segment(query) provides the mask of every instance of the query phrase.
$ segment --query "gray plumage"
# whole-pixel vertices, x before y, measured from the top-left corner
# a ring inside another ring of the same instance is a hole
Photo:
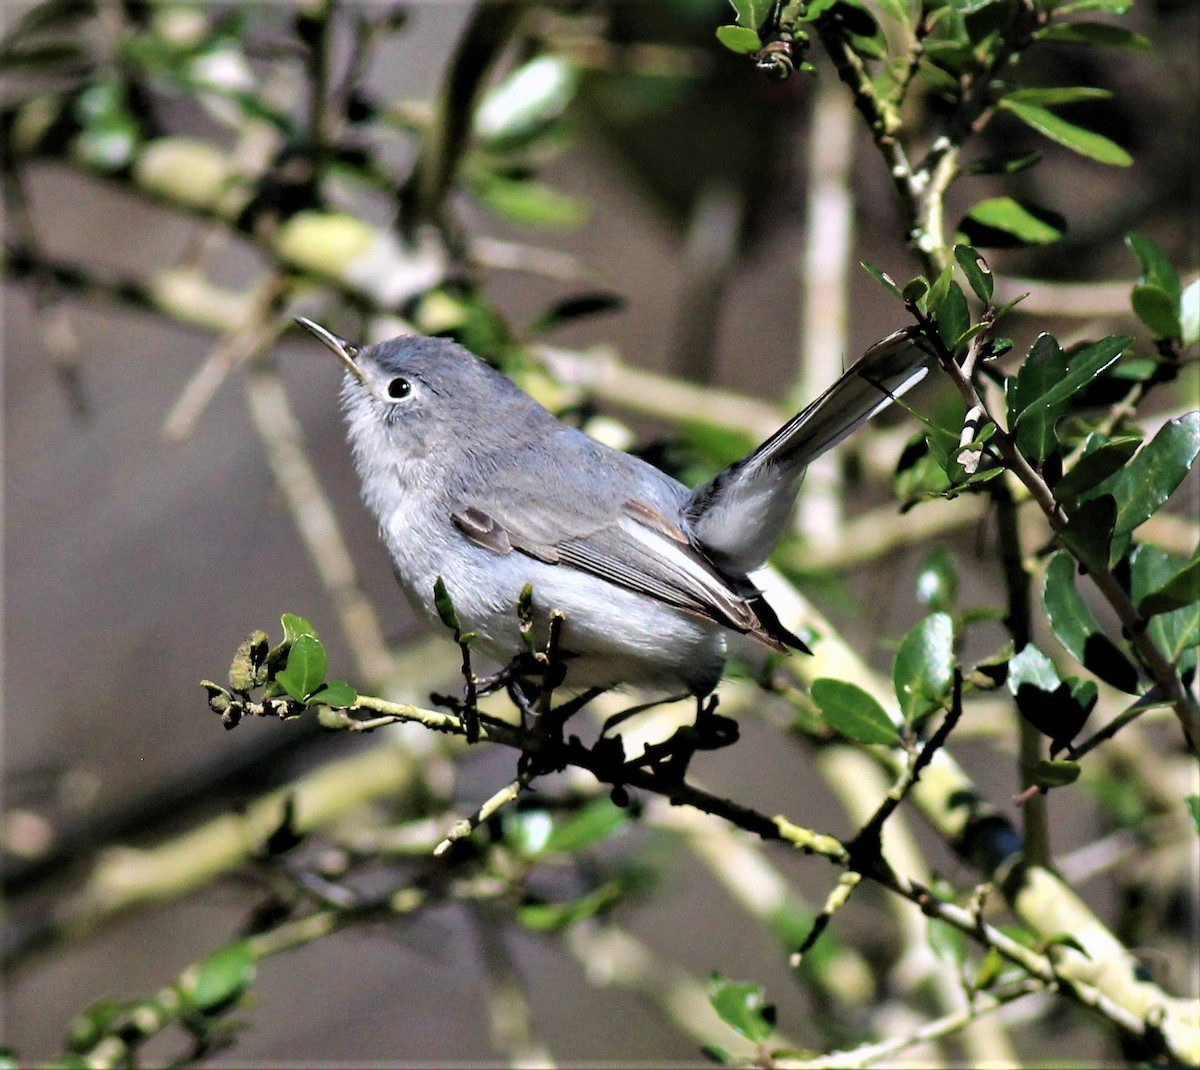
[[[307,320],[299,320],[341,358],[347,368],[341,396],[364,499],[377,519],[400,585],[419,616],[436,625],[432,589],[441,576],[465,629],[478,632],[477,647],[503,664],[523,649],[515,607],[524,584],[533,584],[535,619],[543,626],[551,609],[563,611],[568,688],[633,685],[705,695],[715,687],[723,673],[729,633],[744,634],[777,649],[801,645],[779,622],[748,578],[781,539],[807,464],[924,377],[930,363],[909,332],[898,332],[871,349],[830,388],[758,449],[693,492],[642,460],[609,448],[559,421],[507,378],[452,341],[413,336],[359,348]]]

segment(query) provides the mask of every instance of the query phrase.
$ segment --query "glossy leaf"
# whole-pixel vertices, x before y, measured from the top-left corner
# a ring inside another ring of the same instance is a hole
[[[1158,511],[1184,479],[1200,452],[1200,412],[1192,412],[1166,423],[1150,442],[1146,444],[1118,474],[1105,485],[1119,503],[1114,529],[1115,536],[1130,533]]]
[[[953,613],[956,605],[958,586],[958,577],[953,557],[945,547],[938,547],[929,555],[918,576],[917,583],[917,596],[920,603],[935,612]]]
[[[1147,632],[1154,642],[1171,659],[1179,658],[1181,672],[1196,664],[1197,648],[1200,644],[1200,604],[1194,603],[1177,610],[1152,616],[1147,624]],[[1136,546],[1130,556],[1130,596],[1135,605],[1140,605],[1144,600],[1170,583],[1175,576],[1186,567],[1187,561],[1180,557],[1168,554],[1155,546],[1147,544]]]
[[[1156,589],[1143,597],[1138,604],[1138,612],[1143,616],[1148,617],[1171,612],[1190,606],[1200,601],[1200,551],[1187,564]]]
[[[973,292],[982,302],[989,303],[992,297],[994,280],[990,268],[987,263],[973,247],[957,244],[954,248],[954,255]]]
[[[955,657],[953,619],[946,613],[938,612],[927,616],[909,631],[901,642],[893,664],[893,683],[903,716],[908,723],[926,716],[944,705],[954,677]]]
[[[358,693],[348,682],[341,680],[337,680],[329,682],[308,697],[308,705],[324,705],[336,708],[347,708],[355,705],[358,700]]]
[[[876,266],[865,261],[860,261],[860,266],[864,268],[877,282],[896,297],[901,297],[902,293],[901,289],[894,281],[891,276]]]
[[[765,1042],[774,1033],[774,1017],[773,1008],[765,1002],[765,992],[763,986],[751,983],[732,982],[715,973],[712,978],[712,989],[710,1001],[718,1016],[737,1033],[756,1044]]]
[[[1061,747],[1075,738],[1084,725],[1098,698],[1097,686],[1090,681],[1061,680],[1051,660],[1033,644],[1027,644],[1010,662],[1006,684],[1015,699],[1020,715],[1040,732],[1050,738],[1054,747]]]
[[[823,678],[814,681],[809,692],[828,725],[847,737],[862,743],[892,745],[900,742],[896,726],[876,699],[858,686],[841,680]]]
[[[1117,513],[1117,503],[1111,494],[1104,494],[1090,498],[1071,513],[1066,527],[1060,534],[1060,539],[1071,551],[1074,557],[1092,571],[1097,572],[1107,569],[1113,537],[1112,533]]]
[[[1138,671],[1123,652],[1101,628],[1088,605],[1078,591],[1075,582],[1076,563],[1069,554],[1060,550],[1053,555],[1047,565],[1043,593],[1043,599],[1054,634],[1066,649],[1096,677],[1127,693],[1138,694]]]
[[[1085,440],[1082,453],[1071,469],[1064,474],[1054,488],[1055,497],[1069,509],[1081,495],[1102,482],[1119,470],[1134,454],[1141,444],[1141,439],[1130,434],[1109,439],[1093,431]]]
[[[1010,428],[1015,428],[1017,445],[1023,455],[1037,465],[1057,449],[1056,423],[1069,409],[1068,395],[1051,404],[1038,403],[1063,382],[1068,373],[1068,359],[1054,337],[1043,332],[1035,341],[1015,378],[1009,380],[1008,419]],[[1032,407],[1033,417],[1024,418]]]
[[[1023,420],[1028,419],[1045,409],[1070,399],[1073,394],[1096,378],[1119,357],[1122,352],[1132,344],[1132,338],[1128,336],[1110,336],[1070,355],[1068,359],[1067,372],[1054,386],[1026,404],[1022,409],[1018,419]]]
[[[1127,151],[1106,137],[1070,122],[1042,107],[1005,98],[999,104],[1029,126],[1045,136],[1080,154],[1106,164],[1117,166],[1129,166],[1134,161]]]
[[[965,296],[957,282],[950,281],[944,297],[934,311],[936,325],[940,336],[947,347],[953,350],[960,345],[960,341],[967,332],[971,324],[970,313]]]
[[[1053,214],[1004,196],[984,200],[972,205],[959,229],[965,233],[969,232],[969,223],[974,222],[991,231],[1010,236],[1016,243],[1031,245],[1048,244],[1056,241],[1062,236],[1063,226]],[[997,244],[996,240],[980,241],[977,237],[972,244]]]
[[[319,634],[314,627],[306,618],[290,613],[285,613],[280,618],[284,633],[284,641],[289,643],[293,642],[302,636],[310,636],[314,638],[319,638]]]
[[[1071,22],[1055,22],[1036,32],[1035,36],[1038,40],[1085,44],[1106,47],[1113,47],[1136,51],[1150,51],[1153,46],[1148,38],[1116,25],[1086,21]]]
[[[301,635],[291,644],[285,668],[276,674],[276,682],[283,687],[287,694],[298,701],[303,701],[324,683],[327,666],[327,656],[322,643],[312,635]]]

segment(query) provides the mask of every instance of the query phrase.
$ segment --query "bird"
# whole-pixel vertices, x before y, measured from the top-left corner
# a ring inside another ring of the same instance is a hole
[[[748,642],[766,650],[808,650],[784,625],[751,578],[783,537],[807,465],[922,380],[934,363],[915,328],[900,329],[870,348],[832,385],[754,450],[693,490],[640,458],[612,448],[558,419],[508,377],[451,339],[412,334],[368,346],[351,343],[305,317],[296,321],[322,341],[343,364],[341,403],[364,502],[378,523],[397,581],[417,616],[436,628],[441,620],[434,592],[440,579],[474,648],[504,666],[529,649],[516,606],[530,589],[535,634],[545,635],[552,613],[561,614],[562,687],[575,691],[623,688],[707,697],[721,681],[731,647]]]

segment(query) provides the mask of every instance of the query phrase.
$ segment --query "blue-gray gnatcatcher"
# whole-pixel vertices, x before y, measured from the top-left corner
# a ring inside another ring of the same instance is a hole
[[[473,645],[504,665],[525,649],[516,609],[523,587],[532,583],[535,622],[544,627],[552,609],[565,614],[560,647],[569,689],[628,685],[705,696],[715,688],[724,670],[730,633],[747,635],[774,649],[801,647],[748,578],[781,540],[807,464],[920,381],[932,365],[911,331],[899,331],[868,350],[837,382],[759,447],[694,491],[638,458],[612,449],[560,421],[505,376],[457,344],[439,337],[406,336],[368,347],[349,343],[307,319],[297,320],[337,354],[345,368],[342,400],[365,501],[377,518],[399,582],[418,615],[435,625],[434,584],[441,576],[464,629],[479,633]]]

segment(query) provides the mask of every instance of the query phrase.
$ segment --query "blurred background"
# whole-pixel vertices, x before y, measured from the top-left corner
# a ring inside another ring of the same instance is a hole
[[[276,633],[280,612],[302,613],[321,628],[335,675],[359,682],[363,672],[273,469],[262,426],[278,419],[247,394],[245,368],[233,368],[182,432],[164,428],[214,350],[213,331],[60,286],[51,302],[10,259],[2,309],[4,448],[4,820],[9,938],[31,941],[4,976],[2,1040],[34,1063],[60,1050],[70,1016],[98,999],[149,995],[239,927],[258,894],[251,880],[231,879],[37,951],[27,927],[75,886],[100,847],[155,842],[349,752],[396,744],[428,748],[423,732],[393,729],[367,737],[314,733],[303,723],[249,723],[225,733],[207,708],[200,678],[221,679],[235,647],[255,627]],[[576,35],[577,89],[555,142],[538,157],[537,178],[565,198],[572,227],[531,227],[491,211],[484,196],[455,204],[485,263],[477,280],[509,324],[528,325],[558,301],[586,292],[620,298],[606,313],[565,322],[547,342],[762,400],[782,414],[837,373],[806,365],[806,328],[827,332],[840,362],[902,324],[903,310],[856,263],[865,259],[903,280],[916,273],[888,177],[829,66],[777,85],[713,42],[723,3],[571,4],[546,34]],[[695,1040],[669,1028],[634,994],[608,987],[559,941],[510,927],[498,938],[480,912],[449,904],[400,924],[352,929],[263,965],[246,1031],[212,1065],[484,1063],[498,1058],[482,1009],[497,938],[524,983],[540,1040],[563,1061],[678,1064],[697,1060]],[[1037,148],[1046,163],[1003,182],[1069,217],[1068,237],[1055,245],[993,254],[997,275],[1033,295],[1008,329],[1022,353],[1040,329],[1071,339],[1130,327],[1127,296],[1138,269],[1120,239],[1131,228],[1152,236],[1180,264],[1194,264],[1198,10],[1191,3],[1143,3],[1126,23],[1155,42],[1153,53],[1046,48],[1037,54],[1053,84],[1111,86],[1115,99],[1080,109],[1136,158],[1132,169],[1106,168],[1066,152],[1015,123],[989,127],[990,148]],[[5,213],[5,242],[15,246],[30,225],[45,256],[115,280],[197,263],[222,290],[244,294],[262,271],[260,251],[65,159],[44,158],[24,169],[28,220]],[[803,1040],[815,1008],[795,985],[774,940],[736,908],[707,868],[645,831],[636,845],[659,870],[657,888],[621,907],[622,925],[679,968],[701,978],[714,971],[764,982],[791,1034]],[[389,649],[421,642],[359,496],[336,404],[339,369],[313,341],[289,332],[268,351]],[[804,589],[858,651],[886,673],[896,641],[921,613],[912,593],[921,567],[938,545],[958,560],[966,605],[1000,600],[980,525],[970,520],[851,570],[814,575]],[[767,719],[743,721],[740,745],[702,759],[697,772],[715,790],[841,835],[854,827],[801,748],[781,749]],[[401,5],[359,78],[364,98],[414,116],[432,106],[473,4],[430,0]],[[894,464],[908,434],[894,416],[835,478],[835,510],[853,519],[888,495],[879,472]],[[279,62],[303,4],[201,5],[207,19],[242,10],[252,76]],[[454,682],[458,655],[445,644],[422,647],[389,693],[419,701]],[[454,793],[464,814],[512,775],[512,754],[473,751],[460,761]],[[1093,839],[1100,824],[1096,804],[1081,792],[1054,798],[1053,847],[1064,855]],[[891,969],[898,952],[876,921],[883,894],[867,890],[838,924],[859,931],[866,962]],[[1017,777],[983,741],[955,750],[989,797],[1010,815]],[[1091,1028],[1066,1011],[1039,1040],[1043,1057],[1100,1058],[1107,1050]],[[617,419],[642,448],[664,443],[674,427],[599,391],[585,407]],[[800,892],[819,904],[831,879],[826,865],[779,854],[772,859]],[[808,244],[812,227],[833,225],[850,268],[826,280]],[[159,113],[173,132],[209,136],[213,122],[182,92]],[[348,336],[368,322],[325,298],[304,311]],[[383,152],[401,174],[418,145],[399,119]],[[983,176],[951,190],[949,218],[1002,180]],[[962,865],[921,828],[922,845],[956,883],[969,883]],[[377,223],[389,219],[387,191],[358,189],[357,210]],[[57,75],[38,68],[6,71],[5,108],[34,80]],[[301,74],[271,86],[284,111],[304,109]],[[490,83],[528,58],[516,44],[499,55]],[[0,26],[8,34],[32,4],[6,0]],[[1101,878],[1083,890],[1102,913],[1114,894]],[[343,2],[346,20],[384,6]],[[834,557],[815,522],[814,556]],[[98,34],[117,5],[96,4]],[[419,325],[431,309],[401,308]],[[331,48],[350,54],[344,28]],[[1196,506],[1193,485],[1178,512]]]

